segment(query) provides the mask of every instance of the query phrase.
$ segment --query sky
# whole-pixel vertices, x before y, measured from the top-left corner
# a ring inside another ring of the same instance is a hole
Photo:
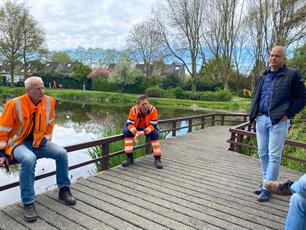
[[[126,48],[126,41],[129,31],[133,25],[144,20],[150,15],[151,9],[156,0],[18,0],[18,2],[25,2],[30,9],[30,12],[39,23],[45,32],[46,36],[46,45],[48,49],[54,51],[75,48],[81,46],[85,48],[114,48],[120,50]]]

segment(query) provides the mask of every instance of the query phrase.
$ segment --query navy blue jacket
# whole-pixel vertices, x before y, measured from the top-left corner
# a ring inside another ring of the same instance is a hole
[[[269,108],[268,114],[273,124],[278,123],[285,114],[289,119],[293,118],[295,114],[302,110],[305,105],[306,101],[306,95],[304,82],[299,73],[295,70],[284,65],[280,70],[276,77],[276,81],[273,85],[271,97],[271,102]],[[253,92],[252,103],[250,113],[250,122],[253,122],[257,116],[261,91],[264,81],[268,71],[266,71],[258,78],[254,94]]]

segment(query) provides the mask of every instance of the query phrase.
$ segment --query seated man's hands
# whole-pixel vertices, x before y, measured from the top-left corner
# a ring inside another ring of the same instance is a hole
[[[7,157],[6,156],[2,156],[1,158],[0,156],[0,167],[5,167],[7,171],[9,171],[8,167],[9,165],[9,161]]]
[[[137,131],[135,135],[134,140],[136,143],[140,140],[141,137],[145,135],[145,132],[143,131]]]

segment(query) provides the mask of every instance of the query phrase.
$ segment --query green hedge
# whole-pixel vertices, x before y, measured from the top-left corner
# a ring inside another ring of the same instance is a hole
[[[109,83],[108,80],[104,79],[102,80],[96,79],[98,80],[93,80],[93,90],[101,91],[114,92],[120,92],[121,88],[122,87],[118,84],[113,83]]]
[[[81,89],[83,88],[83,84],[85,84],[87,90],[88,89],[92,89],[92,81],[91,79],[87,79],[83,81],[80,81],[75,79],[68,75],[61,74],[52,72],[38,72],[34,75],[41,77],[44,82],[45,86],[46,87],[52,86],[53,81],[56,81],[58,87],[61,83],[61,85],[63,88],[72,89]]]

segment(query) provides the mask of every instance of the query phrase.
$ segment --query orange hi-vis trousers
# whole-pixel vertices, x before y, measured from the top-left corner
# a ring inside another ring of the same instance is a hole
[[[157,157],[160,156],[161,156],[160,146],[160,142],[157,130],[154,130],[148,134],[145,135],[148,136],[150,140],[153,152],[153,155]],[[124,150],[126,154],[130,154],[133,153],[133,148],[134,136],[126,127],[124,130]]]

